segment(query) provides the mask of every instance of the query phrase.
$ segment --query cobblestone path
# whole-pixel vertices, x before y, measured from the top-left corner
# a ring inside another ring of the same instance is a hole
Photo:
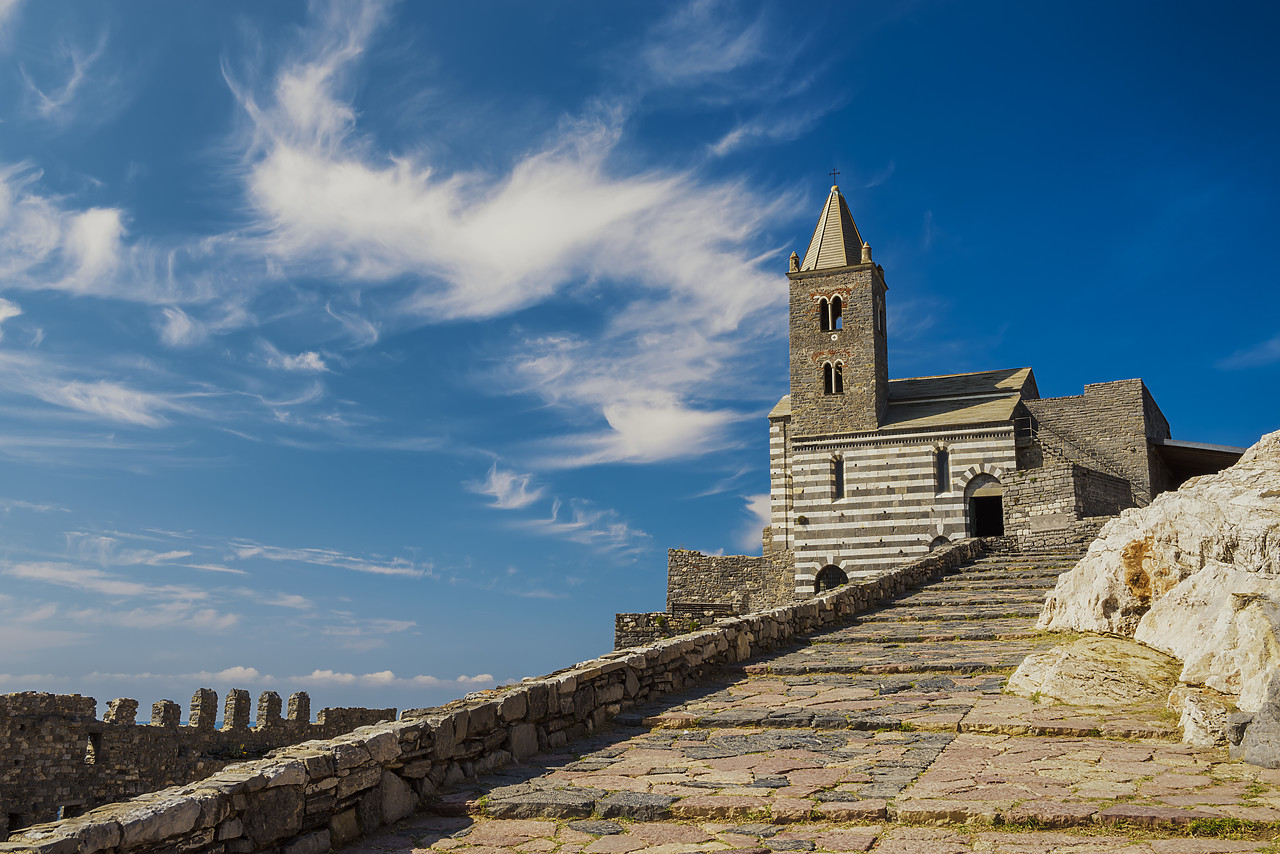
[[[1063,642],[1032,628],[1045,594],[1075,555],[988,556],[841,626],[746,664],[686,695],[618,716],[615,729],[446,794],[432,815],[418,816],[347,849],[348,853],[457,850],[457,854],[579,854],[654,854],[741,849],[737,854],[777,851],[978,852],[1195,852],[1276,851],[1271,835],[1280,833],[1280,773],[1226,762],[1225,751],[1180,745],[1176,721],[1158,704],[1111,710],[1036,703],[1001,693],[1001,684],[1027,653]]]

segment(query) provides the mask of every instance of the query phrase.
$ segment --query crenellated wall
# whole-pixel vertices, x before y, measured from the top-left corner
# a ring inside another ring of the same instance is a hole
[[[188,725],[180,725],[181,707],[166,699],[152,705],[150,724],[136,724],[138,701],[126,698],[111,700],[101,721],[96,716],[97,701],[92,697],[29,692],[0,695],[0,839],[21,827],[79,814],[94,807],[170,786],[204,778],[237,761],[262,756],[273,749],[313,739],[331,738],[369,724],[395,719],[396,709],[322,708],[314,724],[310,720],[310,699],[304,691],[290,697],[287,719],[281,716],[282,704],[278,693],[267,691],[259,697],[255,726],[250,726],[251,701],[247,691],[235,689],[226,697],[221,728],[215,728],[219,702],[214,690],[201,688],[192,697]]]
[[[969,540],[939,549],[921,560],[874,574],[802,602],[720,621],[714,628],[613,653],[553,674],[437,708],[406,711],[399,721],[364,727],[341,737],[278,749],[263,759],[227,767],[209,778],[93,810],[82,816],[20,831],[0,851],[20,854],[187,852],[191,854],[248,854],[271,851],[281,854],[320,854],[410,814],[425,802],[439,800],[445,787],[595,731],[625,709],[694,684],[715,669],[770,651],[799,635],[836,623],[980,555],[981,543]]]

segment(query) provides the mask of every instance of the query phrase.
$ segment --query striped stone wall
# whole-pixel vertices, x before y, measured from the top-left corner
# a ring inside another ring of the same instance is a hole
[[[773,506],[775,510],[773,540],[786,537],[795,554],[795,593],[812,595],[817,572],[826,565],[837,565],[853,579],[854,573],[885,568],[927,553],[938,538],[955,541],[967,536],[965,488],[982,474],[1002,481],[1016,466],[1016,448],[1012,424],[968,429],[925,431],[899,434],[869,433],[794,440],[775,457]],[[945,485],[939,490],[935,472],[936,452],[945,447],[950,463]],[[844,495],[836,495],[836,467],[843,468]],[[789,484],[782,469],[790,462]],[[783,517],[782,508],[790,506],[790,518]]]

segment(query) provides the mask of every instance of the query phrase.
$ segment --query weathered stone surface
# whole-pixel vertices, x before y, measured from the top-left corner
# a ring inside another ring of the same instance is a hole
[[[348,809],[333,816],[328,823],[333,846],[343,845],[359,837],[360,829],[355,809]]]
[[[1263,436],[1236,465],[1215,475],[1191,479],[1179,490],[1157,496],[1148,507],[1128,510],[1107,524],[1075,569],[1061,577],[1047,600],[1038,624],[1043,629],[1087,631],[1132,636],[1153,603],[1214,561],[1272,580],[1280,573],[1280,431]]]
[[[1179,716],[1179,725],[1183,730],[1183,742],[1202,747],[1211,747],[1225,744],[1227,740],[1227,727],[1230,710],[1228,701],[1220,695],[1201,689],[1179,686],[1171,690],[1168,701],[1168,709]]]
[[[1255,711],[1262,705],[1268,674],[1279,662],[1276,657],[1280,644],[1276,630],[1280,622],[1280,576],[1244,571],[1217,561],[1211,561],[1199,572],[1178,583],[1144,615],[1135,632],[1135,640],[1166,651],[1183,660],[1182,683],[1203,685],[1238,697],[1237,704],[1244,711]]]
[[[537,753],[538,746],[537,735],[537,727],[529,723],[515,724],[511,729],[507,743],[510,754],[518,761],[524,761]]]
[[[418,806],[418,798],[411,786],[395,774],[383,770],[381,777],[382,809],[383,821],[388,824],[410,815]]]
[[[258,847],[263,847],[275,841],[295,835],[301,829],[304,801],[301,791],[292,787],[279,787],[263,790],[251,796],[244,814],[245,830],[251,841]]]
[[[592,794],[579,791],[563,790],[538,791],[502,800],[491,801],[486,808],[487,814],[496,818],[512,819],[531,818],[586,818],[591,816],[595,805],[595,798]]]
[[[1085,706],[1127,705],[1152,700],[1163,700],[1176,682],[1179,669],[1178,662],[1169,656],[1129,640],[1105,637],[1086,637],[1027,657],[1007,682],[1007,690],[1014,694]]]
[[[309,833],[291,842],[284,844],[281,848],[281,854],[326,854],[330,850],[331,840],[330,832],[326,829]]]
[[[130,847],[142,844],[159,842],[170,836],[188,832],[193,828],[200,813],[200,807],[195,801],[174,799],[150,802],[129,811],[120,821],[122,833],[121,847]]]
[[[603,818],[627,818],[644,821],[656,821],[666,818],[669,814],[671,804],[677,799],[672,796],[647,793],[617,792],[598,802],[598,811]]]
[[[604,820],[571,821],[568,825],[573,830],[598,836],[619,834],[623,833],[623,827],[615,822]]]

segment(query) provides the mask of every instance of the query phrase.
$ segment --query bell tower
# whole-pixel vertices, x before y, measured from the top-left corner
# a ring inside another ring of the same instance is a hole
[[[832,186],[803,260],[793,253],[790,266],[790,400],[792,433],[795,437],[875,430],[881,425],[887,407],[888,391],[885,296],[887,288],[881,268],[872,262],[870,246],[863,241],[838,186]]]

